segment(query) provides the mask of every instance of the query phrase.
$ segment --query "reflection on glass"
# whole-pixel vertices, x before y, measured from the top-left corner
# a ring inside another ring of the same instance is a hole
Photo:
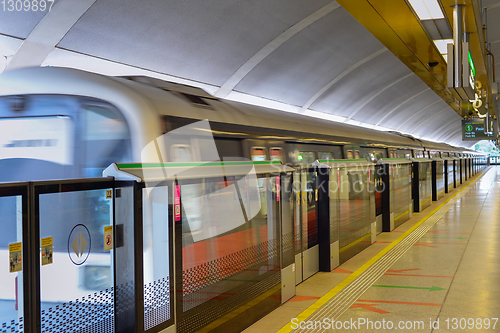
[[[212,300],[236,288],[241,288],[249,283],[257,283],[279,267],[279,235],[277,205],[275,190],[276,177],[269,178],[249,176],[237,178],[233,177],[204,179],[197,183],[181,184],[182,224],[183,287],[184,296],[182,302],[185,311]],[[198,222],[194,224],[188,221],[195,216]]]
[[[161,186],[157,187],[143,189],[143,253],[144,263],[143,267],[144,273],[144,326],[145,330],[152,328],[170,319],[171,308],[170,307],[170,261],[171,255],[169,245],[169,186]]]
[[[409,204],[411,200],[411,173],[410,164],[398,164],[396,165],[391,165],[391,170],[392,184],[390,196],[391,204],[392,211],[394,212],[394,219],[395,225],[399,225],[398,220],[402,218],[402,215],[409,213]]]
[[[340,183],[339,188],[340,214],[340,248],[346,246],[369,233],[371,224],[375,219],[374,212],[371,208],[370,192],[370,186],[368,180],[368,171],[353,170],[339,169],[339,179]]]
[[[22,258],[23,254],[18,252],[9,253],[9,245],[22,242],[22,200],[21,196],[12,196],[10,197],[0,197],[0,290],[0,330],[6,330],[16,332],[19,328],[19,323],[22,323],[23,317],[23,302],[22,304],[23,289],[22,285],[23,277],[22,271],[17,271],[17,269],[22,269],[22,264],[20,265],[18,260]]]
[[[104,251],[104,227],[112,224],[112,199],[106,199],[106,190],[91,190],[86,191],[46,194],[40,195],[40,238],[53,237],[53,264],[40,266],[41,292],[41,311],[42,332],[77,332],[99,325],[109,332],[114,332],[114,305],[111,251]]]
[[[315,152],[307,151],[300,151],[298,156],[299,162],[304,163],[308,165],[312,163],[316,160]]]
[[[302,246],[303,250],[311,248],[318,244],[318,228],[316,212],[316,172],[307,172],[303,174],[303,178],[305,175],[305,190],[302,194],[303,196],[302,207],[303,211],[302,214],[303,218],[302,225],[303,230],[302,241]]]

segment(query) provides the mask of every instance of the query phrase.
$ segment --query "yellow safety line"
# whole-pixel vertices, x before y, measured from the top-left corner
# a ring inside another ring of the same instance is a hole
[[[423,201],[421,205],[423,205],[432,199],[428,199],[424,201]]]
[[[347,245],[343,247],[339,250],[339,253],[341,253],[357,244],[366,239],[369,237],[371,237],[371,233],[370,233],[366,235]]]
[[[409,210],[401,214],[397,217],[393,220],[395,221],[398,220],[400,218],[409,213]]]
[[[337,294],[365,271],[373,264],[404,239],[408,235],[412,232],[452,199],[476,180],[481,175],[477,175],[472,181],[441,204],[412,227],[368,261],[361,267],[351,274],[339,284],[297,316],[298,322],[304,321],[309,317],[317,310],[325,304]],[[294,329],[291,327],[292,323],[290,322],[279,330],[277,333],[286,333],[290,332]]]

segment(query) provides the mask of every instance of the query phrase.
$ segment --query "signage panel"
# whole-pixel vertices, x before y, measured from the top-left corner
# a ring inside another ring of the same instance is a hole
[[[484,132],[484,119],[476,118],[474,119],[462,120],[462,140],[465,141],[491,140],[495,140],[498,135],[496,119],[490,119],[491,125],[492,130],[493,128],[493,133],[487,136]]]

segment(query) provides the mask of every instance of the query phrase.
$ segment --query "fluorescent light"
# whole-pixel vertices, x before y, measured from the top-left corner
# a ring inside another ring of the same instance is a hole
[[[437,0],[408,0],[408,1],[418,16],[420,20],[442,19],[444,16],[440,6]]]
[[[453,44],[453,39],[439,39],[437,40],[433,40],[434,43],[437,48],[442,55],[447,54],[447,44]]]

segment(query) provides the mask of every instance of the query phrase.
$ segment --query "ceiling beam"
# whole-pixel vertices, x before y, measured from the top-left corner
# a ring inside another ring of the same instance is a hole
[[[348,116],[346,120],[348,119],[352,119],[354,115],[355,115],[364,107],[378,96],[388,89],[397,84],[405,79],[414,75],[414,73],[410,72],[409,74],[405,75],[399,79],[394,81],[388,85],[386,85],[381,89],[374,94],[359,106]]]
[[[421,91],[405,100],[400,103],[395,107],[384,115],[375,125],[377,126],[379,125],[388,117],[398,109],[405,104],[413,99],[426,92],[430,90],[431,89],[427,87],[427,88]]]
[[[384,48],[377,51],[366,57],[353,65],[340,74],[323,87],[304,104],[301,109],[301,113],[308,109],[313,103],[334,85],[338,82],[343,78],[362,65],[373,59],[388,50],[384,46]]]
[[[54,3],[53,8],[49,11],[44,16],[23,42],[18,50],[9,61],[6,70],[11,70],[17,68],[36,66],[40,66],[49,54],[55,49],[57,45],[74,25],[95,2],[97,0],[59,0]]]
[[[335,1],[333,1],[297,23],[279,35],[260,50],[239,68],[221,87],[215,94],[217,97],[224,98],[242,81],[245,76],[267,57],[284,43],[303,30],[328,14],[329,14],[341,6]]]
[[[410,117],[405,120],[396,130],[397,131],[399,131],[404,125],[417,116],[430,107],[440,102],[444,102],[440,98],[434,102],[423,108],[419,111],[415,113]]]

